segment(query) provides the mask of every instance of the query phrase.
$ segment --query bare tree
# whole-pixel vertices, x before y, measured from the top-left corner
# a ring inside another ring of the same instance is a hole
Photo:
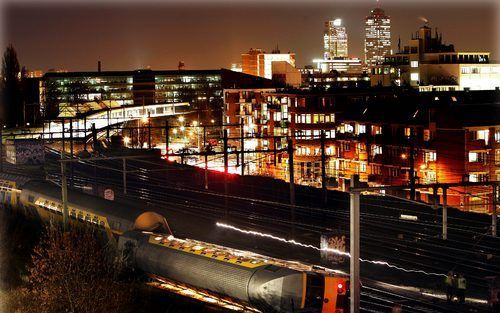
[[[38,246],[33,250],[32,265],[29,271],[29,281],[28,286],[25,290],[25,296],[38,305],[22,308],[27,312],[69,312],[73,313],[102,312],[131,312],[133,307],[132,302],[133,284],[120,281],[121,263],[116,258],[114,252],[100,242],[98,230],[75,228],[68,232],[63,232],[60,228],[50,227]]]

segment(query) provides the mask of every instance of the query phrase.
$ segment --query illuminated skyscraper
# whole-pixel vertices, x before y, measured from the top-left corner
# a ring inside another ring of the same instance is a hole
[[[348,39],[345,26],[341,26],[343,20],[339,19],[329,21],[325,22],[324,41],[324,59],[342,58],[346,58],[348,55]]]
[[[391,42],[390,19],[381,8],[376,8],[371,11],[370,15],[366,17],[365,22],[365,63],[370,66],[383,62],[385,55],[389,55],[391,52]]]

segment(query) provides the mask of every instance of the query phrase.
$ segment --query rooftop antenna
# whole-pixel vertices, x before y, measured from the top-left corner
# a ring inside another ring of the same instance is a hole
[[[401,51],[401,40],[399,35],[398,37],[398,53],[402,52]]]

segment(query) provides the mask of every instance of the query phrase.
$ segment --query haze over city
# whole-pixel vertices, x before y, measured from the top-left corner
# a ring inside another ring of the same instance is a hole
[[[296,52],[298,66],[304,66],[312,63],[312,59],[322,56],[322,34],[325,20],[341,18],[349,36],[349,56],[363,58],[364,18],[378,5],[375,1],[335,2],[320,1],[309,3],[286,1],[265,3],[261,2],[225,3],[190,2],[186,4],[179,2],[151,3],[127,2],[121,5],[115,2],[65,3],[49,2],[22,2],[6,2],[3,9],[4,37],[4,46],[11,43],[15,46],[22,64],[31,69],[66,68],[70,70],[95,70],[97,60],[103,61],[103,69],[110,70],[135,69],[149,67],[159,69],[175,68],[180,60],[184,61],[187,68],[229,68],[232,63],[241,62],[240,54],[250,48],[259,48],[271,52],[277,45],[282,52]],[[446,43],[453,43],[459,51],[492,51],[492,59],[498,59],[498,42],[495,38],[497,6],[492,2],[451,2],[447,1],[402,3],[394,1],[382,1],[378,4],[391,17],[392,43],[393,52],[397,49],[398,36],[404,44],[423,23],[422,18],[429,19],[431,28],[438,27]]]

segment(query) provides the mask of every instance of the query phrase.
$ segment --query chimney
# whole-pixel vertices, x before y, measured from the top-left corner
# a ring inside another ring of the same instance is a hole
[[[178,70],[180,71],[185,69],[185,65],[184,61],[179,61],[178,66]]]
[[[98,73],[102,72],[101,71],[101,61],[98,61]]]

